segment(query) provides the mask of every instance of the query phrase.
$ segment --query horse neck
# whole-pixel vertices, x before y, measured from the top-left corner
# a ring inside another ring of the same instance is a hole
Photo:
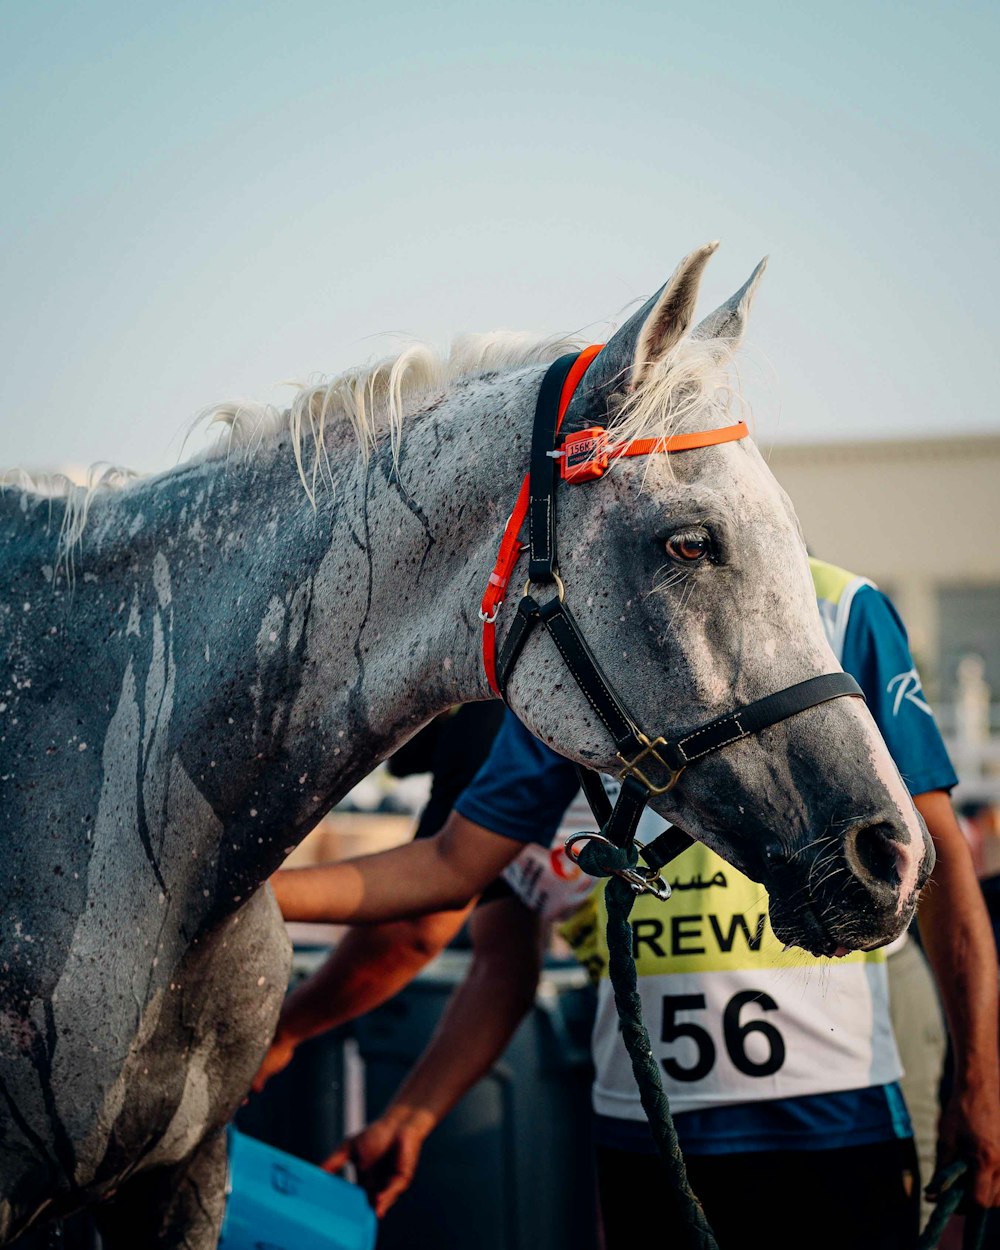
[[[513,379],[502,396],[497,385],[468,386],[407,423],[396,467],[384,445],[364,464],[353,441],[336,432],[327,447],[333,482],[318,488],[314,508],[301,486],[286,439],[259,451],[246,466],[210,460],[185,467],[107,502],[80,557],[77,580],[120,581],[121,631],[142,689],[133,696],[140,707],[158,706],[147,759],[165,771],[160,788],[171,789],[179,770],[204,800],[211,815],[198,822],[201,855],[217,865],[216,879],[227,898],[240,896],[266,877],[327,808],[430,717],[456,703],[488,697],[479,654],[478,602],[526,459],[530,420],[516,400],[531,380]]]

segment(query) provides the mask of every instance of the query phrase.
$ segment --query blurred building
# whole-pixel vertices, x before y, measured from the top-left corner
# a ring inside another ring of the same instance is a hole
[[[925,687],[949,739],[962,778],[964,797],[1000,797],[1000,434],[956,437],[775,446],[769,456],[771,467],[793,500],[811,550],[820,557],[870,577],[895,600],[905,621]]]

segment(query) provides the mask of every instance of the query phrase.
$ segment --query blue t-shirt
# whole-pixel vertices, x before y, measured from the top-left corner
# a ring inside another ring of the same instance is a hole
[[[871,585],[862,585],[854,594],[844,637],[842,666],[859,681],[874,719],[911,794],[952,788],[958,781],[921,686],[902,621],[887,597]],[[899,1087],[895,1085],[684,1112],[675,1121],[682,1148],[692,1155],[787,1149],[835,1149],[910,1136],[912,1132]],[[484,765],[455,805],[461,815],[493,832],[521,841],[549,845],[579,787],[574,766],[540,742],[509,711]],[[637,1152],[656,1151],[645,1123],[602,1116],[597,1118],[598,1143]]]
[[[455,810],[467,819],[496,833],[525,843],[534,842],[547,847],[551,843],[567,808],[581,786],[574,765],[536,739],[508,709],[488,756],[476,775],[455,803]]]
[[[959,782],[927,701],[909,647],[906,629],[888,597],[871,585],[860,587],[853,600],[844,641],[842,667],[859,681],[873,717],[912,796],[939,789],[949,790]]]

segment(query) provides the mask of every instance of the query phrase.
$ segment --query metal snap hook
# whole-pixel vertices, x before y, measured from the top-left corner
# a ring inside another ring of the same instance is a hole
[[[671,886],[652,868],[624,868],[612,872],[625,880],[635,894],[650,893],[661,901],[667,901],[671,896]],[[592,839],[614,849],[620,849],[609,839],[601,833],[593,832],[581,832],[568,838],[564,845],[565,852],[573,864],[579,864],[578,855],[574,853],[573,847],[581,842]],[[646,849],[645,845],[635,840],[634,844],[641,855]]]

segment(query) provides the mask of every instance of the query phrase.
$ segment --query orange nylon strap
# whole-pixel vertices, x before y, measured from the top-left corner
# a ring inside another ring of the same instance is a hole
[[[496,644],[495,635],[495,623],[497,614],[506,594],[506,590],[522,551],[519,535],[527,513],[529,498],[529,479],[527,474],[524,479],[513,510],[506,524],[497,559],[481,603],[480,617],[483,622],[483,663],[490,688],[494,694],[499,695],[495,669]],[[557,422],[557,429],[561,424],[577,386],[592,361],[603,348],[604,344],[594,344],[581,351],[566,377],[560,398]]]
[[[671,453],[722,444],[748,437],[749,431],[745,422],[741,421],[733,425],[694,433],[672,435],[665,438],[653,438],[637,439],[616,447],[612,446],[608,451],[609,458],[629,457],[661,452]]]

